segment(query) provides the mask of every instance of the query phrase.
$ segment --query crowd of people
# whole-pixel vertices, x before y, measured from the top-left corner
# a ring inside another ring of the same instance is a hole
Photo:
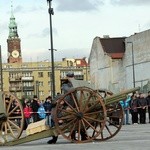
[[[35,94],[32,100],[26,99],[25,98],[23,108],[24,114],[26,125],[27,126],[31,123],[33,123],[41,120],[46,118],[47,117],[51,115],[52,104],[52,100],[51,96],[48,96],[45,101],[43,100],[39,100],[37,96]]]
[[[131,123],[134,124],[143,124],[150,123],[150,92],[149,90],[147,97],[146,94],[135,92],[130,96],[127,99],[120,101],[120,103],[122,106],[124,110],[124,123],[122,124],[130,124],[129,118],[129,114],[131,114]],[[146,114],[148,115],[148,119],[147,120]]]
[[[46,120],[45,124],[51,127],[55,126],[54,125],[54,122],[52,118],[53,117],[52,113],[53,107],[54,109],[56,104],[55,104],[57,99],[58,99],[61,94],[59,93],[58,92],[54,99],[55,103],[53,101],[52,103],[52,98],[53,97],[49,96],[44,100],[39,100],[39,99],[35,94],[32,100],[26,99],[24,101],[23,108],[25,120],[25,130],[26,128],[30,123],[34,123],[38,121],[40,121],[44,119]],[[52,144],[56,143],[58,136],[56,135],[57,136],[52,136],[52,139],[47,142],[48,144]]]

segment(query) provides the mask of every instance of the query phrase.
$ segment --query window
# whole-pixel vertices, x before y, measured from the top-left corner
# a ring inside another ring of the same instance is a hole
[[[32,92],[30,91],[28,91],[26,92],[27,96],[31,96],[32,94]]]
[[[51,86],[52,82],[50,81],[48,81],[48,86]]]
[[[43,82],[41,81],[40,80],[38,84],[40,85],[38,86],[43,86]]]
[[[31,82],[23,82],[23,86],[28,86],[26,87],[32,86]]]
[[[44,92],[43,91],[39,91],[39,95],[42,96],[44,95]]]
[[[48,77],[51,77],[52,75],[52,73],[50,72],[48,72]]]
[[[43,77],[43,72],[38,72],[38,77]]]
[[[24,72],[23,75],[23,77],[31,77],[31,74],[33,73],[29,72]]]

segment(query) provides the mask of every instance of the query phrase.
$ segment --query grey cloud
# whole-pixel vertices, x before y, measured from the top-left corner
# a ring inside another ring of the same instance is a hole
[[[18,7],[14,7],[16,8],[12,11],[15,13],[24,13],[25,12],[23,7],[20,5],[16,6]]]
[[[14,13],[21,13],[32,12],[44,10],[45,11],[43,7],[39,6],[38,7],[34,6],[32,7],[28,7],[25,11],[25,8],[23,6],[19,5],[18,6],[14,8]]]
[[[115,5],[136,5],[134,6],[139,5],[149,5],[150,4],[150,0],[111,0],[111,3]]]
[[[49,28],[45,28],[45,30],[44,28],[41,34],[42,37],[45,37],[50,35],[50,29]],[[55,28],[53,28],[53,33],[56,37],[58,34],[57,29]]]
[[[85,12],[90,11],[97,10],[100,5],[104,5],[103,1],[101,0],[57,0],[57,4],[58,4],[57,10],[62,11],[70,11],[74,12],[76,11]]]
[[[41,36],[42,34],[42,37],[49,36],[50,32],[49,28],[45,28],[42,32]]]
[[[6,32],[4,31],[8,31],[8,23],[6,21],[5,23],[1,23],[0,26],[1,33]]]
[[[28,35],[28,39],[30,37],[42,38],[46,37],[50,35],[50,31],[48,27],[44,29],[43,29],[41,33],[36,33]],[[56,37],[58,34],[57,29],[55,28],[53,28],[53,33]]]

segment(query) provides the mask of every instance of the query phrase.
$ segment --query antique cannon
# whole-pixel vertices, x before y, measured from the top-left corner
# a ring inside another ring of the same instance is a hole
[[[120,100],[125,99],[128,94],[140,89],[136,88],[125,91],[118,94],[114,94],[109,91],[105,90],[93,90],[87,82],[79,81],[73,79],[69,81],[72,83],[73,87],[70,91],[63,95],[58,98],[54,113],[54,117],[55,127],[49,129],[32,135],[26,136],[20,138],[23,130],[24,119],[23,110],[22,106],[20,102],[15,96],[8,92],[1,92],[0,111],[0,142],[2,138],[1,145],[14,145],[28,142],[48,137],[54,135],[54,132],[56,132],[72,142],[80,143],[93,141],[94,140],[101,141],[106,140],[111,138],[117,134],[121,128],[123,120],[123,112],[122,108],[119,103]],[[86,139],[82,140],[82,132],[86,133]],[[67,101],[68,97],[72,99],[72,105]],[[72,134],[74,131],[74,139],[72,139]]]

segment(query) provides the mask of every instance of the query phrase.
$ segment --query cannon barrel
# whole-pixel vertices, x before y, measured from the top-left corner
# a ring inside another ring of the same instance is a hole
[[[132,93],[139,90],[140,88],[141,87],[137,87],[135,88],[131,88],[133,89],[126,90],[117,94],[112,95],[114,96],[107,97],[103,100],[105,100],[105,105],[114,104],[112,103],[119,102],[121,100],[125,99],[128,94],[131,93]]]

